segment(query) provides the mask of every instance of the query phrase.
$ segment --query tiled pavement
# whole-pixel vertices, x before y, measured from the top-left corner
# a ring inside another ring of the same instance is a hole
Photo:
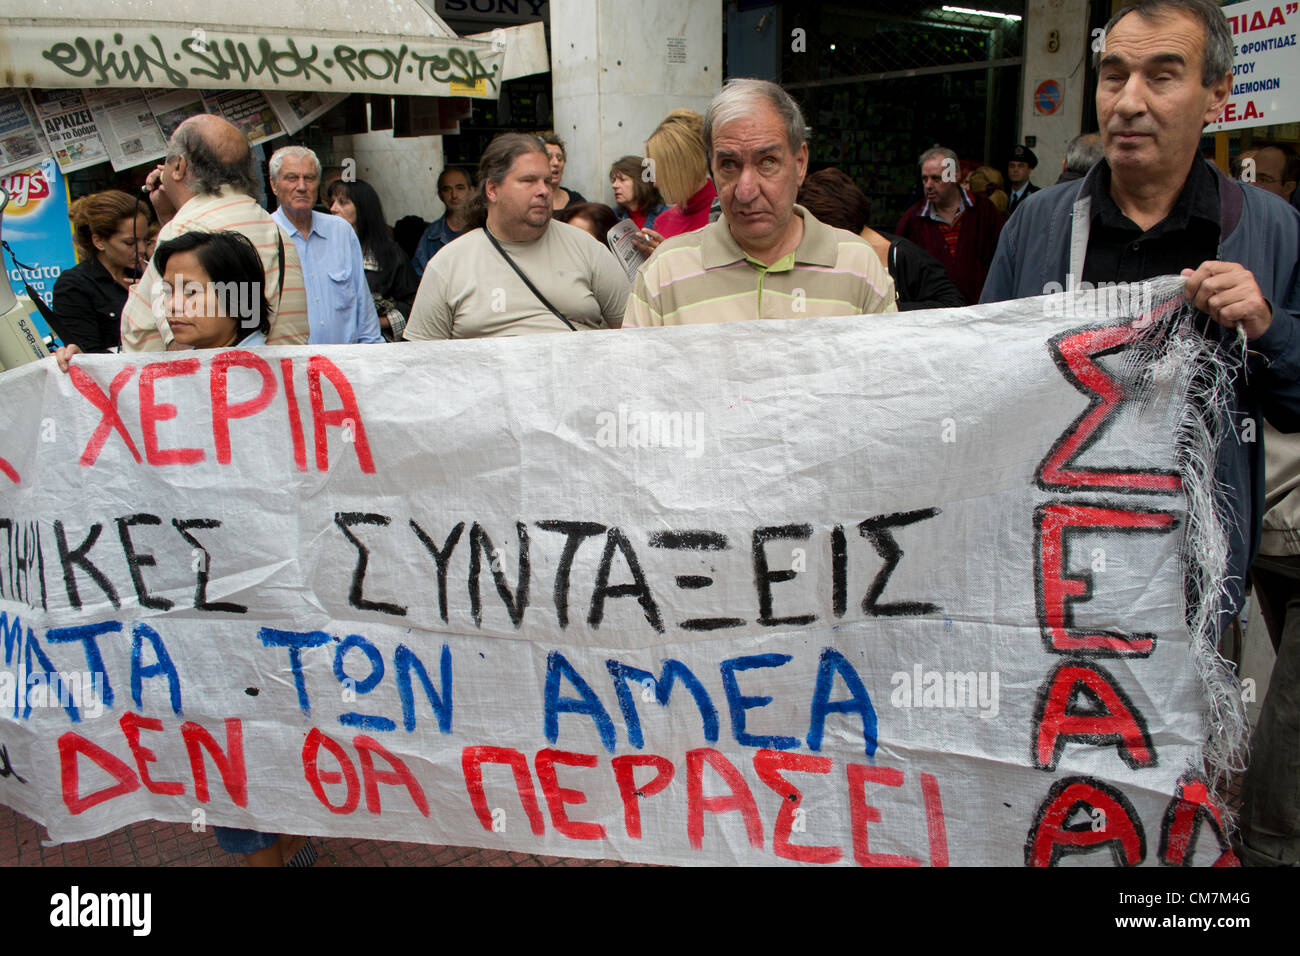
[[[212,832],[195,833],[186,825],[153,821],[138,823],[93,840],[43,847],[44,827],[9,808],[0,805],[0,867],[22,866],[239,867],[242,860],[219,849]],[[338,838],[313,837],[319,856],[315,867],[362,866],[397,867],[440,866],[536,867],[541,866],[590,867],[631,865],[617,861],[565,858],[486,849]]]

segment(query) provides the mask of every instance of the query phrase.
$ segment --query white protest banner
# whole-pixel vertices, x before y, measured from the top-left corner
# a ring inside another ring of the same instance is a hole
[[[1284,124],[1300,120],[1300,58],[1297,54],[1296,27],[1299,5],[1295,2],[1274,2],[1270,0],[1252,0],[1248,2],[1226,5],[1222,9],[1233,35],[1232,90],[1220,122],[1208,124],[1204,132],[1208,133],[1266,125]]]
[[[1093,315],[1080,292],[964,310],[423,344],[78,357],[67,376],[45,362],[0,376],[0,627],[3,631],[0,800],[47,825],[54,841],[83,839],[147,819],[685,864],[1206,864],[1233,860],[1204,772],[1210,708],[1232,714],[1200,606],[1184,609],[1184,578],[1214,515],[1190,515],[1177,465],[1197,336],[1120,298]]]

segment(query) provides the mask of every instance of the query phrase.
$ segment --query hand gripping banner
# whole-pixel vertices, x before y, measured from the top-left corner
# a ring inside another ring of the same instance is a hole
[[[1240,705],[1212,645],[1224,539],[1208,476],[1216,390],[1228,377],[1178,308],[1179,283],[1107,295],[1080,292],[963,310],[431,344],[76,357],[70,375],[46,361],[0,376],[0,800],[46,825],[54,841],[83,840],[144,819],[682,864],[1055,865],[1234,863],[1211,780],[1240,747]]]

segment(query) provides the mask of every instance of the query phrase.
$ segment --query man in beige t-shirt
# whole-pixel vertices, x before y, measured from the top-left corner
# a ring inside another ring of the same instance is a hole
[[[629,289],[625,273],[610,251],[586,232],[551,219],[549,159],[539,140],[520,134],[501,134],[489,145],[480,165],[481,192],[471,200],[470,221],[486,206],[486,227],[469,231],[443,248],[427,265],[403,336],[406,341],[471,338],[571,331],[568,324],[549,309],[505,259],[507,254],[542,295],[577,330],[620,327]]]

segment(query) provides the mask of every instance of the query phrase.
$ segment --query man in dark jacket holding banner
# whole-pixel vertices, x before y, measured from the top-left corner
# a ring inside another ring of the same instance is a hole
[[[1186,295],[1207,318],[1202,329],[1235,364],[1228,425],[1218,448],[1215,477],[1221,491],[1216,502],[1228,534],[1227,597],[1220,609],[1220,628],[1241,609],[1248,566],[1259,549],[1264,496],[1263,418],[1282,432],[1300,432],[1300,216],[1276,196],[1232,182],[1198,156],[1203,125],[1218,119],[1231,90],[1232,41],[1225,17],[1210,0],[1144,0],[1111,18],[1098,59],[1097,107],[1106,155],[1081,181],[1059,184],[1029,197],[1004,230],[980,301],[992,302],[1105,283],[1132,283],[1168,273],[1187,277]],[[1300,834],[1296,807],[1300,767],[1293,759],[1290,779],[1266,781],[1289,809],[1289,834],[1256,862],[1297,862]],[[1242,835],[1246,858],[1250,860],[1251,816],[1243,810]],[[1280,744],[1295,749],[1295,739]],[[1289,856],[1278,855],[1284,842]]]

